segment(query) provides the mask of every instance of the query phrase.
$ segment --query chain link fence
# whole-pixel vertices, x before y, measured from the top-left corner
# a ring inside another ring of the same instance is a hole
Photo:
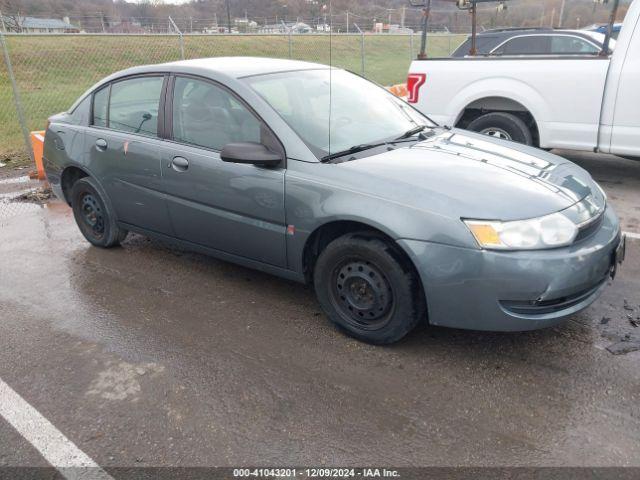
[[[416,57],[420,41],[419,34],[408,35],[328,34],[233,34],[229,35],[187,34],[4,34],[0,33],[5,61],[0,71],[0,163],[14,156],[23,157],[30,155],[30,147],[24,132],[44,129],[48,116],[66,109],[88,88],[97,81],[113,72],[136,65],[167,62],[182,59],[223,56],[253,56],[296,59],[329,64],[351,70],[383,85],[404,82],[411,60]],[[428,56],[447,56],[465,39],[464,35],[442,34],[429,34]]]

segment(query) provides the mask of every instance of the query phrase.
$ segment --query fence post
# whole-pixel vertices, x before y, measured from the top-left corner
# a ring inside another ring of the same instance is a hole
[[[169,21],[172,26],[176,31],[179,37],[179,42],[181,54],[181,59],[183,60],[185,59],[184,46],[184,38],[182,33],[175,23],[171,17],[170,15],[169,17]]]
[[[27,151],[32,162],[34,161],[34,157],[30,137],[29,131],[24,112],[20,95],[13,70],[4,33],[0,30],[0,42],[3,52],[4,60],[7,67],[7,71],[10,81],[13,93],[16,111],[23,135]]]
[[[360,34],[361,40],[361,76],[365,78],[365,44],[364,33],[357,24],[354,23],[355,28],[357,29]]]
[[[414,57],[414,44],[413,31],[411,31],[410,36],[410,60],[413,61]]]
[[[291,59],[293,58],[292,53],[292,31],[293,30],[289,29],[288,34],[288,46],[289,58]]]

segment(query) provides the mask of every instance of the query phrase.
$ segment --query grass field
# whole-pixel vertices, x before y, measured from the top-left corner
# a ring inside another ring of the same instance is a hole
[[[43,36],[15,35],[5,37],[29,129],[34,130],[42,129],[49,115],[67,109],[78,96],[98,80],[115,71],[135,65],[173,61],[181,58],[179,38],[175,36],[107,36],[59,35]],[[293,35],[290,52],[288,35],[241,35],[222,36],[195,35],[184,37],[184,58],[245,55],[305,60],[336,65],[361,74],[361,36],[332,36],[331,47],[327,35]],[[384,86],[404,81],[412,56],[410,36],[390,35],[366,35],[364,40],[364,75]],[[24,157],[24,143],[17,117],[6,66],[0,67],[0,159]],[[446,56],[463,41],[464,36],[458,35],[430,36],[428,52],[429,56]],[[413,57],[417,53],[420,38],[416,33],[413,44]]]

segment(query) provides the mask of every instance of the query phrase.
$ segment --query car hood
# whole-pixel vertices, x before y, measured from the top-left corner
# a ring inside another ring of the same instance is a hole
[[[537,217],[566,209],[586,197],[600,210],[606,201],[602,191],[585,170],[563,158],[541,150],[460,130],[437,130],[430,138],[405,148],[400,148],[364,158],[339,164],[338,167],[359,173],[353,177],[357,183],[352,188],[374,190],[373,194],[413,207],[459,218],[513,220]]]

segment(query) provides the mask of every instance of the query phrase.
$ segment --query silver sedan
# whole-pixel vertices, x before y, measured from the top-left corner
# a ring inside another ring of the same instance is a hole
[[[533,329],[556,324],[594,301],[624,256],[624,242],[617,219],[604,194],[587,172],[565,159],[537,149],[460,130],[442,129],[409,105],[361,77],[322,65],[285,60],[238,57],[193,60],[132,68],[107,77],[84,93],[68,111],[51,117],[45,140],[44,157],[48,178],[58,196],[70,204],[82,235],[97,247],[111,247],[122,242],[130,231],[167,240],[223,259],[313,285],[325,314],[344,331],[364,341],[380,344],[398,341],[421,321],[458,328],[510,331]]]

